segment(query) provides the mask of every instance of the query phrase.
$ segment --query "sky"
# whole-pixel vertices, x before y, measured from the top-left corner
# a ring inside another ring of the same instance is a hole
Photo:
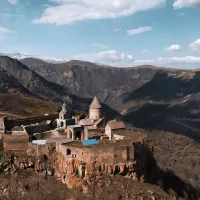
[[[122,67],[136,66],[145,64],[168,67],[188,69],[200,68],[200,0],[100,0],[4,0],[0,0],[0,53],[11,53],[24,52],[42,57],[54,58],[70,60],[75,59],[115,66]]]

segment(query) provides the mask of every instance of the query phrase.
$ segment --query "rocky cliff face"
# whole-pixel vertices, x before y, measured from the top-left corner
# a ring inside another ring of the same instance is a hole
[[[55,172],[57,175],[62,181],[64,183],[69,187],[67,188],[75,188],[80,186],[84,184],[82,183],[85,181],[90,184],[94,183],[96,180],[101,179],[104,174],[110,175],[113,176],[120,175],[128,177],[134,180],[139,182],[143,182],[144,180],[144,173],[137,163],[137,161],[124,163],[119,163],[115,165],[96,163],[87,164],[83,162],[76,159],[71,159],[70,161],[66,161],[62,154],[58,153],[54,153],[51,158],[52,162],[52,164],[55,168]]]

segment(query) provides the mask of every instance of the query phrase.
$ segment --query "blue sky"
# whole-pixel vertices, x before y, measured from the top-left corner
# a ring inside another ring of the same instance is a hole
[[[133,66],[145,64],[149,64],[161,66],[184,68],[192,69],[200,67],[200,0],[152,0],[150,1],[144,0],[54,0],[0,0],[0,46],[1,52],[15,53],[16,52],[26,52],[29,54],[47,57],[84,60],[117,66]]]

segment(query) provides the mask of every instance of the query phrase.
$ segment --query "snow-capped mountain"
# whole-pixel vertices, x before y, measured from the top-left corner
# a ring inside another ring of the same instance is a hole
[[[16,59],[21,60],[27,58],[33,58],[42,60],[49,63],[63,63],[68,61],[70,60],[66,59],[53,58],[38,56],[29,54],[27,53],[20,52],[16,53],[0,53],[0,56],[6,56]]]

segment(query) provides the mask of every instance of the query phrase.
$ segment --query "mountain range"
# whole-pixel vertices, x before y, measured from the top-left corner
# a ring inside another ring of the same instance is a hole
[[[124,68],[120,68],[108,66],[104,66],[88,62],[74,60],[61,63],[51,63],[35,58],[28,57],[18,60],[3,56],[0,56],[0,76],[4,77],[1,81],[1,90],[4,91],[8,88],[12,87],[18,89],[24,93],[48,100],[58,101],[69,100],[80,110],[86,110],[93,97],[97,96],[101,102],[108,106],[108,110],[112,110],[112,116],[120,113],[124,120],[139,128],[164,130],[186,135],[197,140],[200,139],[199,123],[200,119],[200,109],[199,105],[200,97],[200,70],[183,70],[163,68],[152,66],[144,66]]]

